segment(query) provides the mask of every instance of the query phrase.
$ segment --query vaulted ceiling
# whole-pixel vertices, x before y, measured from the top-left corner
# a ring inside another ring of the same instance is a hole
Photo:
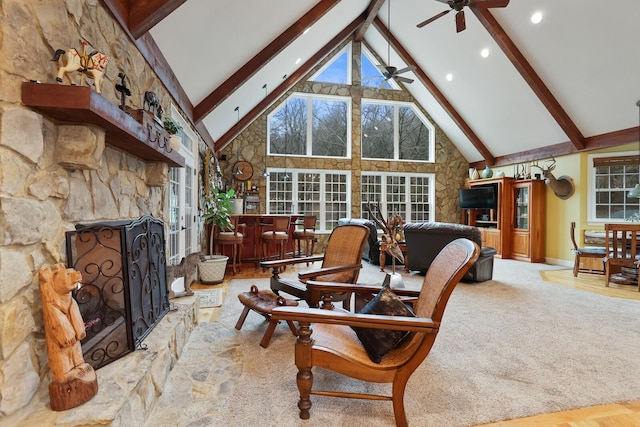
[[[451,8],[443,0],[167,0],[103,0],[117,18],[210,146],[218,152],[269,106],[347,38],[364,42],[393,67],[417,66],[415,71],[402,75],[416,80],[406,86],[470,163],[500,165],[639,141],[640,59],[640,0],[597,1],[573,0],[511,0],[505,8],[484,8],[482,2],[501,3],[495,0],[473,0],[465,10],[466,30],[456,33],[455,10],[418,29],[417,24]],[[542,21],[536,25],[529,19],[534,12],[542,12]],[[480,53],[484,48],[490,54],[485,58]]]

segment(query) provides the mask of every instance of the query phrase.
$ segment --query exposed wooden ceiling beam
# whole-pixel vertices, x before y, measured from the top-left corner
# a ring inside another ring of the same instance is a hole
[[[384,37],[407,65],[412,65],[417,67],[413,72],[416,76],[432,94],[436,100],[449,115],[482,156],[489,165],[493,165],[495,161],[494,157],[484,144],[435,84],[419,66],[415,60],[393,35],[377,16],[373,22],[374,26]]]
[[[208,95],[194,108],[194,121],[199,122],[235,91],[239,87],[290,44],[301,35],[308,28],[321,18],[339,2],[339,0],[320,0],[313,8],[270,43],[265,48],[237,70],[234,74]]]
[[[139,38],[186,1],[187,0],[129,0],[128,28],[135,39]]]
[[[315,54],[286,78],[281,84],[270,93],[263,100],[244,116],[231,128],[214,143],[214,152],[218,153],[232,141],[236,137],[273,103],[286,93],[287,90],[308,73],[321,61],[349,37],[362,25],[366,18],[365,13],[352,22],[332,39]]]
[[[371,1],[365,12],[366,16],[365,21],[354,35],[354,39],[356,42],[360,42],[364,39],[364,35],[376,17],[379,11],[384,4],[385,0],[371,0]]]
[[[110,10],[114,17],[120,24],[123,30],[130,38],[172,97],[177,106],[183,111],[187,119],[196,127],[204,141],[209,147],[213,149],[213,139],[207,129],[203,126],[197,126],[193,118],[193,106],[182,86],[173,72],[154,40],[149,33],[146,33],[136,40],[133,36],[128,27],[128,23],[129,9],[124,0],[103,0],[106,7]]]
[[[564,110],[548,88],[513,42],[487,8],[474,7],[472,3],[470,7],[479,20],[495,41],[532,89],[537,96],[569,138],[574,147],[579,150],[584,149],[586,145],[585,138],[572,120]]]
[[[632,143],[638,141],[640,133],[640,126],[588,137],[585,139],[585,148],[577,150],[571,141],[569,141],[537,149],[529,150],[498,157],[496,159],[494,166],[502,166],[533,161],[553,157],[558,157],[573,153],[590,151]],[[484,162],[470,163],[470,167],[475,167],[480,170],[485,166]]]

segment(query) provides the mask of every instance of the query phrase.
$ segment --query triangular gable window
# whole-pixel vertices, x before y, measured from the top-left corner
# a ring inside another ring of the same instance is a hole
[[[392,79],[386,80],[379,67],[385,67],[377,61],[372,53],[362,44],[361,63],[361,82],[362,86],[384,89],[390,89],[399,90],[400,88],[398,84]]]
[[[308,80],[328,83],[349,85],[351,82],[351,43],[346,46],[340,51],[316,73]]]

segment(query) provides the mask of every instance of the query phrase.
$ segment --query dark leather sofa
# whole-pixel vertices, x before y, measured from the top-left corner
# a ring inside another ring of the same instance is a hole
[[[479,258],[464,277],[465,280],[480,282],[492,279],[494,255],[498,252],[492,247],[482,247],[481,234],[480,230],[476,227],[466,225],[450,223],[428,222],[424,223],[408,223],[403,226],[409,261],[408,268],[413,271],[418,271],[425,274],[436,256],[448,243],[460,237],[469,239],[481,246],[481,253]]]
[[[363,259],[375,265],[379,265],[380,247],[379,249],[380,241],[378,237],[376,224],[373,221],[361,218],[340,218],[338,221],[338,225],[353,223],[365,225],[370,230],[370,234],[364,248]],[[391,265],[391,257],[386,257],[386,264]]]

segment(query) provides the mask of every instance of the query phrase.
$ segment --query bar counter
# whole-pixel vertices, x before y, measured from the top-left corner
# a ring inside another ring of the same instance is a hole
[[[262,241],[261,236],[263,232],[271,229],[270,225],[275,217],[290,217],[289,234],[289,238],[286,249],[286,253],[293,253],[293,243],[292,234],[298,220],[302,220],[303,215],[294,214],[290,215],[278,214],[242,214],[233,216],[238,218],[238,224],[245,224],[243,243],[241,250],[240,259],[241,262],[255,262],[257,266],[262,259]],[[270,255],[277,255],[277,249],[274,247],[270,249]]]

